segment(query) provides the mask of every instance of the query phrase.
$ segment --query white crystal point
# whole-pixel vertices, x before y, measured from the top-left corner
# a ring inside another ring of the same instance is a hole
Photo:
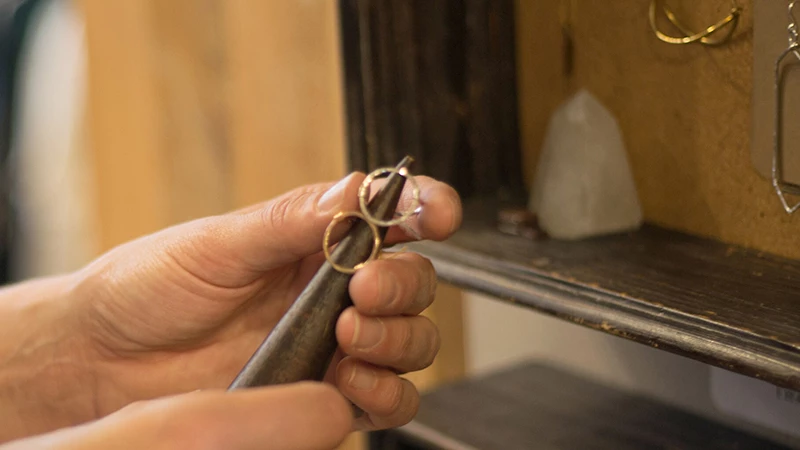
[[[642,221],[642,212],[622,136],[615,118],[589,91],[581,90],[556,110],[549,124],[536,172],[528,208],[537,214],[541,228],[555,239],[573,240],[600,235],[627,231],[638,228]]]

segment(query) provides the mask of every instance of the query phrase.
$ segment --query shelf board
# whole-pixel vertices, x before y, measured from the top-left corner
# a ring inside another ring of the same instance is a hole
[[[409,247],[431,259],[441,280],[460,287],[531,308],[585,326],[792,389],[800,390],[800,263],[648,225],[634,232],[570,242],[549,239],[531,240],[498,232],[494,223],[495,209],[485,206],[465,207],[465,220],[461,230],[445,242],[416,242]]]
[[[472,379],[467,379],[441,387],[423,396],[418,414],[411,423],[398,429],[377,433],[370,437],[373,448],[528,449],[533,448],[546,450],[567,449],[623,450],[672,448],[713,450],[732,449],[777,449],[786,447],[667,405],[594,382],[571,373],[544,365],[526,363],[515,367]],[[398,446],[398,442],[411,445]]]

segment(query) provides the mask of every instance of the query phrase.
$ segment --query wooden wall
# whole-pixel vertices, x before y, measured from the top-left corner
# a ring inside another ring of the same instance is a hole
[[[102,250],[173,224],[259,202],[303,184],[336,179],[345,174],[345,146],[338,29],[335,2],[328,0],[272,2],[257,0],[77,0],[86,21],[89,57],[89,133],[96,170],[97,212]],[[423,390],[464,374],[460,292],[448,286],[441,287],[436,304],[426,313],[440,325],[444,342],[441,356],[430,369],[409,375]],[[355,435],[344,447],[359,447],[360,437]]]
[[[90,135],[98,164],[99,210],[104,249],[166,225],[260,201],[306,183],[339,178],[345,170],[337,31],[332,2],[279,2],[203,0],[180,0],[165,2],[153,0],[79,0],[86,19],[90,62]]]
[[[649,0],[614,2],[600,0],[563,0],[556,2],[536,2],[517,0],[522,135],[527,176],[530,181],[549,116],[562,99],[577,88],[587,88],[617,116],[627,145],[646,219],[657,224],[790,257],[800,257],[800,216],[789,216],[784,213],[769,181],[758,175],[750,160],[752,64],[752,0],[742,1],[743,15],[734,39],[722,47],[674,46],[659,42],[650,29],[648,18]],[[692,28],[701,29],[724,17],[730,9],[729,1],[667,0],[667,4]],[[563,75],[559,10],[568,1],[573,4],[571,15],[574,32],[574,77],[568,81]]]

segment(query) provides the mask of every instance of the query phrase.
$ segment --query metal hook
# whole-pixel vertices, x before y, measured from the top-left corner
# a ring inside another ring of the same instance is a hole
[[[684,45],[698,42],[702,44],[712,46],[721,44],[729,40],[733,34],[738,24],[741,13],[741,9],[735,0],[732,0],[732,8],[730,14],[713,25],[700,32],[696,33],[689,31],[687,27],[683,26],[674,13],[665,4],[662,8],[665,15],[672,25],[684,35],[683,37],[676,37],[667,35],[659,30],[656,21],[656,12],[658,4],[658,0],[652,0],[650,5],[649,16],[651,28],[659,40],[670,44],[679,45]],[[726,27],[730,30],[723,36],[715,40],[710,37]]]
[[[775,83],[774,90],[776,99],[774,139],[772,169],[772,183],[784,209],[789,215],[800,209],[800,202],[790,205],[786,197],[788,195],[800,195],[800,185],[788,182],[783,179],[782,164],[783,142],[783,107],[784,103],[783,94],[784,86],[782,74],[782,64],[789,55],[793,55],[800,61],[800,42],[798,42],[798,27],[794,12],[796,1],[789,1],[788,10],[789,24],[787,28],[789,39],[789,45],[776,60],[774,70]]]

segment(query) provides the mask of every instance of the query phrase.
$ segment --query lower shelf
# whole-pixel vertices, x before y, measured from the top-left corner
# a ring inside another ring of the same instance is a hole
[[[476,379],[463,381],[443,387],[424,396],[416,419],[408,425],[398,429],[373,433],[370,437],[370,448],[374,450],[447,448],[452,449],[541,449],[545,450],[580,449],[614,450],[653,449],[701,449],[706,450],[729,449],[780,449],[789,448],[762,439],[669,406],[613,389],[551,367],[531,363]]]

